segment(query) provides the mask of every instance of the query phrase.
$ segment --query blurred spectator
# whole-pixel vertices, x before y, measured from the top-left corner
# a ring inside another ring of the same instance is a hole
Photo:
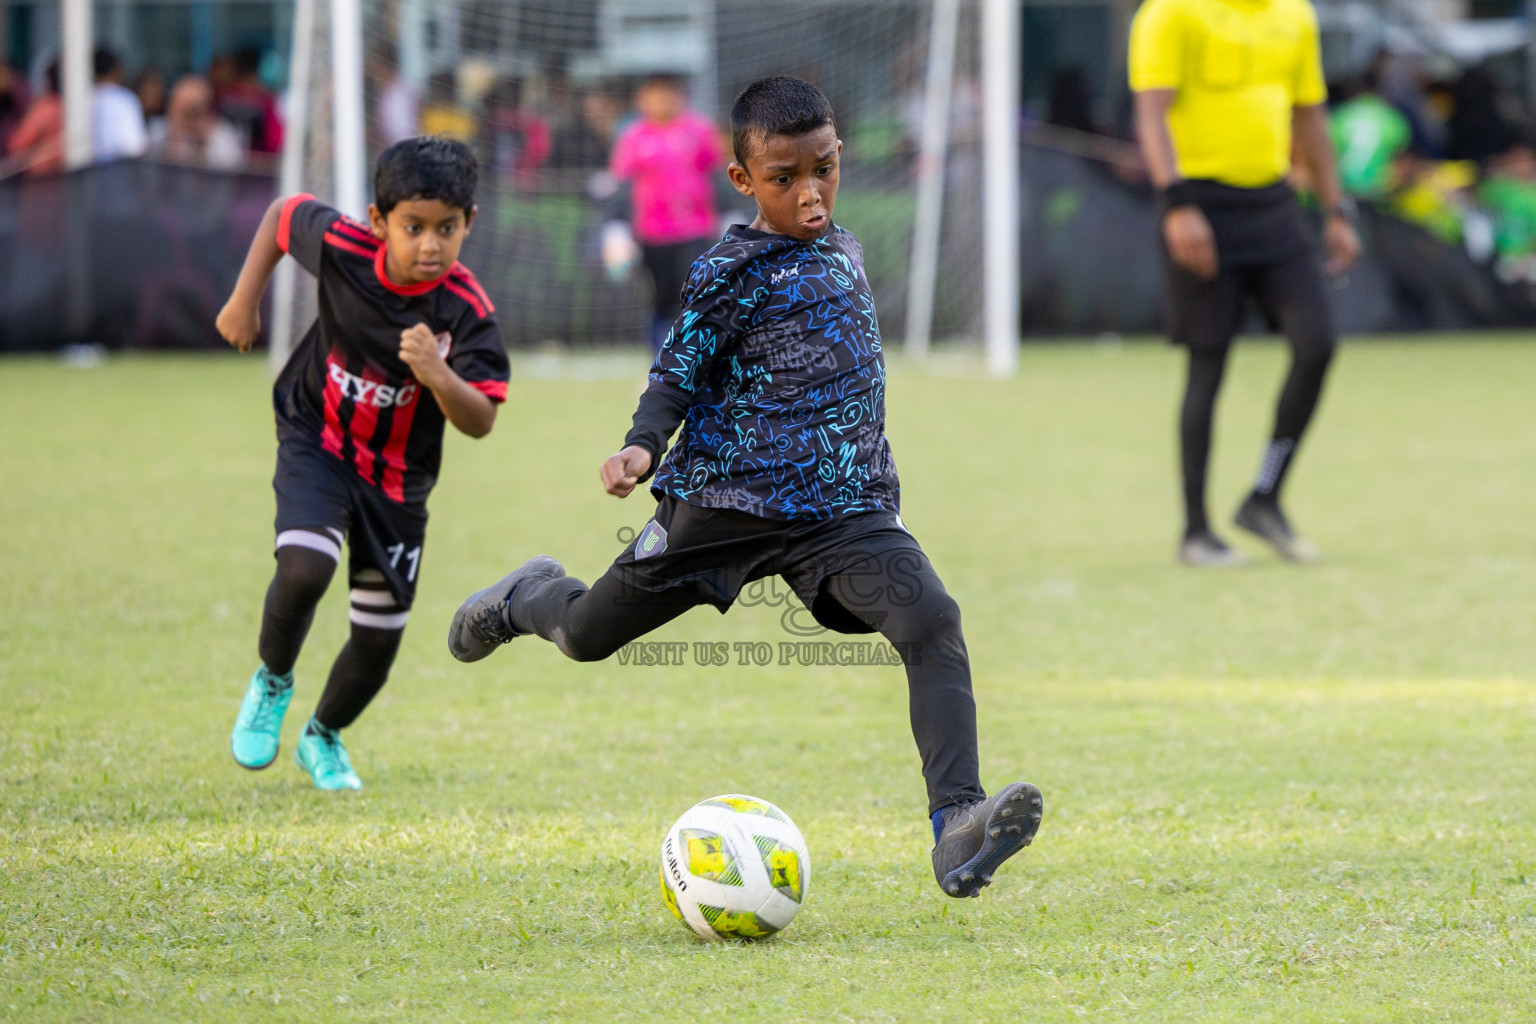
[[[205,74],[215,91],[216,103],[236,84],[238,72],[234,56],[228,53],[215,54]]]
[[[453,72],[440,72],[432,76],[429,83],[428,100],[420,115],[420,133],[424,135],[442,135],[473,143],[476,135],[476,123],[472,114],[458,102],[456,81]]]
[[[381,151],[393,144],[418,134],[419,118],[419,98],[416,88],[400,72],[394,61],[376,51],[370,58],[369,78],[377,90],[373,125],[375,148]]]
[[[1438,161],[1426,159],[1410,151],[1400,154],[1394,165],[1399,188],[1391,197],[1390,208],[1397,216],[1421,227],[1446,244],[1459,246],[1463,241],[1463,225],[1471,205],[1471,189],[1478,179],[1477,165],[1469,161]]]
[[[18,73],[2,60],[0,60],[0,156],[10,153],[10,138],[22,120],[28,105],[27,90],[23,75]]]
[[[10,155],[21,164],[27,174],[35,176],[60,172],[64,167],[63,144],[63,108],[60,86],[59,63],[56,59],[48,64],[44,74],[44,92],[33,100],[11,138]]]
[[[608,165],[615,132],[624,112],[623,103],[615,94],[604,88],[599,87],[587,91],[580,97],[578,118],[573,129],[556,135],[550,164],[563,168],[604,168]]]
[[[1498,90],[1492,76],[1482,68],[1468,68],[1455,82],[1452,89],[1454,108],[1448,120],[1449,135],[1446,155],[1453,160],[1483,161],[1510,148],[1514,141],[1513,133],[1498,109]]]
[[[1411,133],[1409,148],[1418,155],[1436,159],[1444,158],[1446,135],[1445,121],[1451,108],[1448,92],[1431,79],[1417,55],[1381,50],[1371,61],[1369,72],[1375,81],[1378,94],[1402,114],[1408,122]]]
[[[1477,199],[1493,219],[1495,249],[1500,261],[1500,270],[1508,278],[1536,282],[1536,148],[1523,142],[1489,161],[1484,179],[1476,189]]]
[[[717,219],[712,176],[726,161],[717,128],[708,118],[687,108],[683,82],[675,76],[659,75],[646,80],[637,94],[638,119],[620,134],[611,157],[610,170],[618,180],[631,182],[631,230],[640,244],[642,258],[655,283],[652,342],[658,351],[673,321],[681,312],[681,291],[692,262],[716,241]]]
[[[580,106],[581,92],[571,80],[563,58],[552,54],[548,59],[543,80],[543,102],[538,106],[554,138],[577,130],[580,120]]]
[[[204,76],[190,74],[181,78],[171,93],[165,117],[152,127],[150,135],[151,151],[166,160],[221,169],[239,168],[245,161],[246,154],[239,131],[215,111],[213,87]]]
[[[215,91],[215,105],[219,114],[233,124],[242,137],[246,149],[255,154],[276,154],[282,150],[283,128],[275,96],[260,82],[261,52],[254,48],[247,48],[234,55],[232,59],[218,58],[210,68],[209,79]],[[221,87],[220,79],[228,79],[228,84]]]
[[[1088,80],[1080,68],[1074,66],[1061,69],[1054,76],[1050,84],[1048,106],[1046,120],[1049,124],[1087,133],[1099,133],[1090,109],[1092,104]]]
[[[139,101],[148,129],[152,131],[156,123],[165,117],[167,102],[167,81],[164,73],[157,68],[151,67],[139,73],[135,82],[134,91]]]
[[[123,85],[123,70],[121,61],[113,51],[99,47],[94,54],[95,83],[92,96],[92,154],[96,163],[139,156],[146,150],[147,138],[143,110],[136,95]]]
[[[1373,67],[1349,88],[1350,96],[1330,112],[1329,125],[1337,157],[1341,181],[1347,193],[1365,198],[1377,199],[1386,195],[1394,186],[1393,162],[1410,146],[1412,131],[1408,119],[1379,94],[1377,77]]]
[[[486,134],[485,150],[497,175],[502,178],[514,178],[526,182],[548,159],[551,146],[551,132],[545,119],[522,105],[522,82],[512,79],[502,79],[493,89],[489,99],[485,128]]]

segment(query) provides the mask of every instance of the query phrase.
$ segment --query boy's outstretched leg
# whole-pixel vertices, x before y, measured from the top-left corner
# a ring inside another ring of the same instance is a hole
[[[547,556],[537,556],[520,566],[495,584],[474,593],[462,603],[451,621],[448,642],[449,650],[458,661],[471,662],[482,660],[502,645],[525,633],[513,626],[510,616],[510,595],[519,582],[563,577],[566,571],[557,560]]]
[[[1013,783],[989,799],[980,784],[975,710],[968,658],[957,605],[921,550],[913,546],[889,550],[825,579],[822,592],[888,639],[906,658],[912,729],[921,755],[935,837],[932,857],[936,880],[948,896],[977,896],[1003,862],[1031,843],[1039,826],[1043,809],[1039,789],[1028,783]]]
[[[313,619],[315,608],[328,586],[340,556],[339,538],[334,531],[317,528],[285,531],[278,536],[276,551],[277,569],[266,596],[259,645],[262,663],[252,675],[231,735],[231,751],[238,764],[253,770],[268,767],[278,754],[280,730],[293,693],[293,667]]]
[[[1007,859],[1032,842],[1041,822],[1043,803],[1039,789],[1027,782],[1015,782],[985,800],[964,806],[953,805],[934,813],[935,845],[932,856],[936,880],[947,894],[956,897],[979,896],[981,889],[990,883],[993,873]]]
[[[590,586],[566,574],[555,559],[543,555],[529,561],[493,586],[470,596],[456,613],[449,634],[450,651],[462,662],[483,658],[501,644],[530,632],[555,643],[566,656],[579,661],[604,660],[624,645],[660,626],[702,602],[689,587],[651,593],[622,582],[616,565]]]

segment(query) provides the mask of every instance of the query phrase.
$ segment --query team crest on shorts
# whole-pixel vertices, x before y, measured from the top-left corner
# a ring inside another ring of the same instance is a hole
[[[658,555],[664,552],[667,546],[667,530],[653,519],[642,531],[636,541],[635,558],[639,560]]]

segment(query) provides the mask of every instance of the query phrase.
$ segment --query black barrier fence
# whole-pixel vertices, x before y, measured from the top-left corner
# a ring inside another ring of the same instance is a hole
[[[213,318],[234,283],[248,243],[275,190],[270,177],[126,160],[47,178],[0,180],[0,350],[45,350],[76,342],[143,348],[218,347]],[[1021,306],[1024,333],[1038,337],[1162,331],[1161,267],[1155,240],[1156,218],[1146,186],[1123,181],[1102,163],[1027,144],[1023,151]],[[511,346],[636,344],[646,337],[647,285],[637,277],[615,282],[604,273],[599,248],[602,213],[577,191],[539,193],[495,192],[484,202],[464,255],[496,303]],[[1368,252],[1334,294],[1338,322],[1346,333],[1536,326],[1536,307],[1525,292],[1502,283],[1491,271],[1405,222],[1366,209],[1361,225]],[[884,173],[847,174],[838,217],[861,234],[887,337],[903,336],[912,189],[901,168],[883,168]],[[935,332],[940,338],[975,335],[980,211],[953,201],[945,211]],[[963,160],[951,174],[975,173]]]
[[[0,183],[0,350],[47,349],[70,343],[99,343],[111,347],[182,348],[220,345],[213,319],[233,285],[249,242],[274,192],[271,177],[213,172],[141,161],[124,161],[42,178],[14,177]]]
[[[1026,145],[1021,153],[1024,184],[1021,301],[1025,334],[1156,333],[1163,331],[1162,266],[1157,243],[1157,215],[1147,186],[1123,181],[1109,165],[1038,146]],[[1332,299],[1339,329],[1346,334],[1536,326],[1536,306],[1527,290],[1503,282],[1489,269],[1409,223],[1369,207],[1362,207],[1359,229],[1366,251],[1349,275],[1335,282]],[[1256,317],[1246,326],[1257,331],[1265,328]]]

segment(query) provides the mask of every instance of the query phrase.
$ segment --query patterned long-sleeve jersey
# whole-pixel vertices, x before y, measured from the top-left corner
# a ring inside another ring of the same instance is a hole
[[[819,520],[860,511],[899,510],[899,481],[884,429],[885,368],[873,296],[863,269],[862,247],[851,233],[835,227],[809,243],[737,226],[693,264],[682,296],[684,309],[654,364],[626,443],[647,447],[656,462],[680,419],[682,429],[652,481],[652,492],[704,507],[732,509],[770,518]]]

